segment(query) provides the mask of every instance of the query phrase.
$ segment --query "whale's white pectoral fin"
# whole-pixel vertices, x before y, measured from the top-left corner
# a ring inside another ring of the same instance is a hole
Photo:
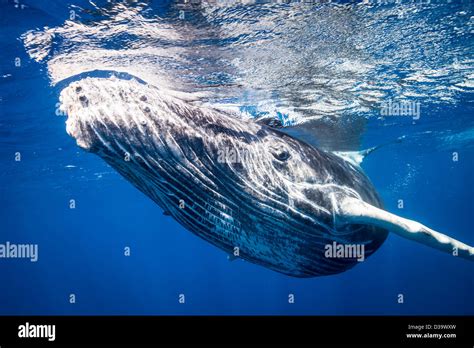
[[[358,167],[364,160],[367,156],[376,150],[383,147],[396,143],[400,143],[406,136],[401,136],[396,139],[387,143],[379,145],[366,149],[359,151],[333,151],[332,153],[345,160]]]
[[[474,261],[474,247],[470,246],[455,239],[433,230],[415,221],[403,218],[373,206],[358,199],[354,198],[346,198],[339,204],[338,224],[363,224],[376,226],[393,232],[405,238],[410,239],[457,256]]]

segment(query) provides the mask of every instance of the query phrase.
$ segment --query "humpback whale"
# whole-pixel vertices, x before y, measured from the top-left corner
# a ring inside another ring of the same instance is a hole
[[[346,156],[321,150],[276,129],[225,111],[202,105],[198,106],[170,95],[157,87],[133,80],[88,77],[71,83],[60,92],[61,110],[67,113],[66,130],[84,150],[98,155],[188,230],[230,254],[251,262],[293,277],[310,277],[335,274],[348,270],[358,263],[358,258],[334,252],[328,257],[327,246],[340,245],[346,250],[348,246],[363,246],[364,258],[368,257],[380,247],[390,232],[466,259],[474,260],[474,248],[433,230],[417,222],[400,217],[383,210],[382,202],[370,181],[355,161]]]

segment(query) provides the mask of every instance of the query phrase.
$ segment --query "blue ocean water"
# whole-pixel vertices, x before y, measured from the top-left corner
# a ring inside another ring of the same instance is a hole
[[[188,94],[200,91],[200,102],[235,108],[254,117],[277,117],[288,127],[308,128],[317,121],[332,125],[329,140],[344,149],[363,149],[405,137],[402,142],[389,144],[370,155],[362,165],[383,199],[387,210],[429,226],[473,246],[472,217],[474,210],[474,123],[473,116],[474,66],[474,8],[472,2],[424,4],[417,1],[367,5],[357,3],[319,4],[280,4],[268,2],[249,5],[197,2],[193,5],[170,2],[1,1],[0,14],[1,69],[0,74],[0,243],[34,243],[39,245],[39,260],[0,259],[0,314],[283,314],[350,315],[389,314],[474,314],[474,264],[392,235],[372,257],[343,274],[307,279],[292,278],[241,260],[228,261],[226,254],[187,231],[98,157],[82,151],[65,131],[65,116],[58,112],[58,95],[68,82],[94,72],[102,77],[117,71]],[[420,117],[381,116],[378,106],[386,100],[420,102]],[[279,22],[283,15],[291,19],[288,25]],[[178,303],[179,294],[185,294],[186,303]],[[294,294],[296,303],[288,303],[288,294]],[[69,303],[71,293],[75,295],[76,303]],[[130,247],[130,256],[123,255],[126,247]]]

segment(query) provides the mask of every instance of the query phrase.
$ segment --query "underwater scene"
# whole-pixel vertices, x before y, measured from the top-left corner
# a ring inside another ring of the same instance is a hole
[[[110,0],[84,1],[0,0],[0,315],[474,315],[474,185],[474,1],[338,1]]]

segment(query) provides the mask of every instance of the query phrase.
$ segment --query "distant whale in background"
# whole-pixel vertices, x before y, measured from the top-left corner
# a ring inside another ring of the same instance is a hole
[[[275,129],[210,107],[198,107],[168,95],[155,87],[132,80],[88,78],[72,83],[60,93],[61,109],[68,113],[67,130],[80,147],[101,157],[134,185],[153,200],[187,229],[230,254],[238,250],[238,257],[294,277],[310,277],[340,273],[354,266],[359,260],[346,254],[327,256],[328,245],[363,246],[364,256],[368,257],[378,249],[387,237],[388,231],[464,258],[474,260],[474,248],[432,230],[416,222],[399,217],[381,209],[381,202],[371,183],[356,163],[329,152],[322,151]]]

